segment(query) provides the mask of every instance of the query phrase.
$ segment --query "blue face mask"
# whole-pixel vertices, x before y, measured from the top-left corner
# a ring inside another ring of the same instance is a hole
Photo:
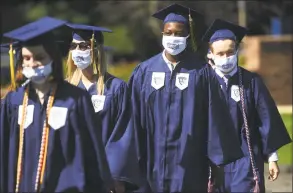
[[[51,62],[44,66],[40,66],[35,68],[29,67],[24,67],[22,71],[23,75],[27,78],[33,82],[37,84],[41,84],[45,82],[50,74],[51,74],[52,70],[52,62]]]

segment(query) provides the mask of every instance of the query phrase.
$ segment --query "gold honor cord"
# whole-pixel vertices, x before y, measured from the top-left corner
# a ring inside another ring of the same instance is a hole
[[[50,94],[50,98],[49,96],[46,112],[46,115],[43,128],[42,138],[38,163],[36,179],[35,184],[35,192],[39,192],[40,185],[43,183],[44,176],[47,158],[47,153],[49,137],[49,130],[48,119],[50,112],[51,109],[53,105],[55,93],[58,86],[54,86],[53,90]],[[20,178],[21,180],[22,170],[22,162],[23,152],[24,144],[23,146],[24,136],[24,125],[26,118],[26,111],[28,103],[28,98],[29,86],[28,86],[25,91],[24,97],[23,100],[22,119],[20,127],[19,147],[18,154],[17,172],[15,193],[19,192]]]
[[[25,91],[23,100],[22,109],[22,118],[20,126],[19,135],[19,142],[18,157],[17,168],[16,185],[15,191],[16,193],[19,192],[19,188],[22,169],[22,164],[23,150],[24,132],[24,125],[25,121],[26,109],[28,102],[28,95],[29,87],[27,87]]]

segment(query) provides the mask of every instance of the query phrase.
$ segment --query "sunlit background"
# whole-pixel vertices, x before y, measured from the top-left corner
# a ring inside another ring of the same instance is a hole
[[[108,69],[110,73],[127,81],[134,67],[142,61],[162,51],[161,40],[162,23],[150,16],[160,9],[176,1],[100,1],[94,0],[84,1],[64,1],[60,0],[40,1],[37,4],[35,1],[7,0],[1,4],[1,42],[4,43],[10,41],[2,38],[2,34],[42,17],[48,15],[72,22],[107,27],[113,30],[113,33],[104,33],[108,64]],[[249,70],[259,73],[262,77],[269,89],[271,94],[276,102],[281,113],[284,121],[292,138],[292,56],[293,30],[292,26],[293,20],[293,1],[280,1],[267,0],[262,2],[258,1],[184,1],[176,2],[196,10],[204,15],[205,19],[205,25],[207,26],[216,18],[221,18],[248,28],[249,32],[248,36],[243,40],[238,64]],[[280,165],[285,168],[289,165],[291,169],[288,174],[289,179],[283,171],[278,181],[267,185],[271,191],[292,191],[292,177],[290,176],[292,171],[292,146],[291,144],[284,147],[279,151]],[[9,59],[7,50],[1,48],[1,94],[5,93],[5,88],[9,81]]]

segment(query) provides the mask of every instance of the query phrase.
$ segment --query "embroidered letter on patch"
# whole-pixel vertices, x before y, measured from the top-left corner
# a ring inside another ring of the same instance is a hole
[[[240,91],[238,86],[236,85],[232,85],[231,88],[231,98],[237,102],[241,101],[240,100]]]
[[[165,77],[165,73],[163,72],[153,72],[152,75],[152,81],[151,83],[152,87],[156,89],[157,90],[164,86]]]
[[[187,73],[177,73],[176,78],[175,86],[181,90],[183,90],[188,87],[189,79],[189,74]]]
[[[95,110],[95,112],[99,112],[99,111],[103,110],[104,105],[106,97],[107,96],[101,95],[93,95],[91,98],[93,106]]]

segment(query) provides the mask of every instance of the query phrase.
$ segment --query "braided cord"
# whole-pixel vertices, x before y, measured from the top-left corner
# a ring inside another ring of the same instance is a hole
[[[40,151],[39,159],[37,172],[35,184],[35,191],[37,192],[39,189],[39,185],[42,184],[45,169],[47,153],[48,141],[49,134],[48,117],[54,101],[54,97],[56,90],[56,86],[55,86],[53,91],[50,95],[47,106],[46,112],[46,116],[43,129],[41,146]],[[23,100],[22,111],[22,118],[20,126],[19,137],[19,146],[18,153],[17,170],[16,183],[15,192],[18,193],[19,191],[20,180],[22,175],[23,156],[24,140],[24,126],[26,119],[26,114],[28,102],[28,98],[29,86],[28,86],[25,91]]]
[[[252,149],[250,137],[250,133],[248,124],[248,120],[245,111],[244,93],[244,88],[242,80],[242,72],[241,68],[238,68],[239,76],[240,92],[240,96],[242,111],[243,118],[245,130],[248,147],[250,158],[252,169],[254,177],[254,179],[258,184],[258,178],[256,170],[255,162],[254,161],[254,157]]]
[[[35,183],[35,191],[38,192],[39,192],[40,185],[44,182],[43,181],[45,170],[47,158],[47,153],[49,137],[49,130],[48,119],[50,112],[51,109],[53,105],[55,93],[56,91],[56,86],[55,86],[50,94],[50,97],[49,97],[47,106],[46,111],[46,116],[44,122],[43,130],[42,134],[42,138],[40,150],[38,165],[37,169],[37,173]]]
[[[16,193],[19,192],[20,178],[21,178],[22,170],[22,164],[23,152],[24,134],[24,126],[26,118],[26,113],[28,102],[28,98],[29,86],[25,89],[23,101],[22,108],[22,118],[20,126],[19,135],[19,142],[18,155],[16,179],[16,184],[15,191]]]

